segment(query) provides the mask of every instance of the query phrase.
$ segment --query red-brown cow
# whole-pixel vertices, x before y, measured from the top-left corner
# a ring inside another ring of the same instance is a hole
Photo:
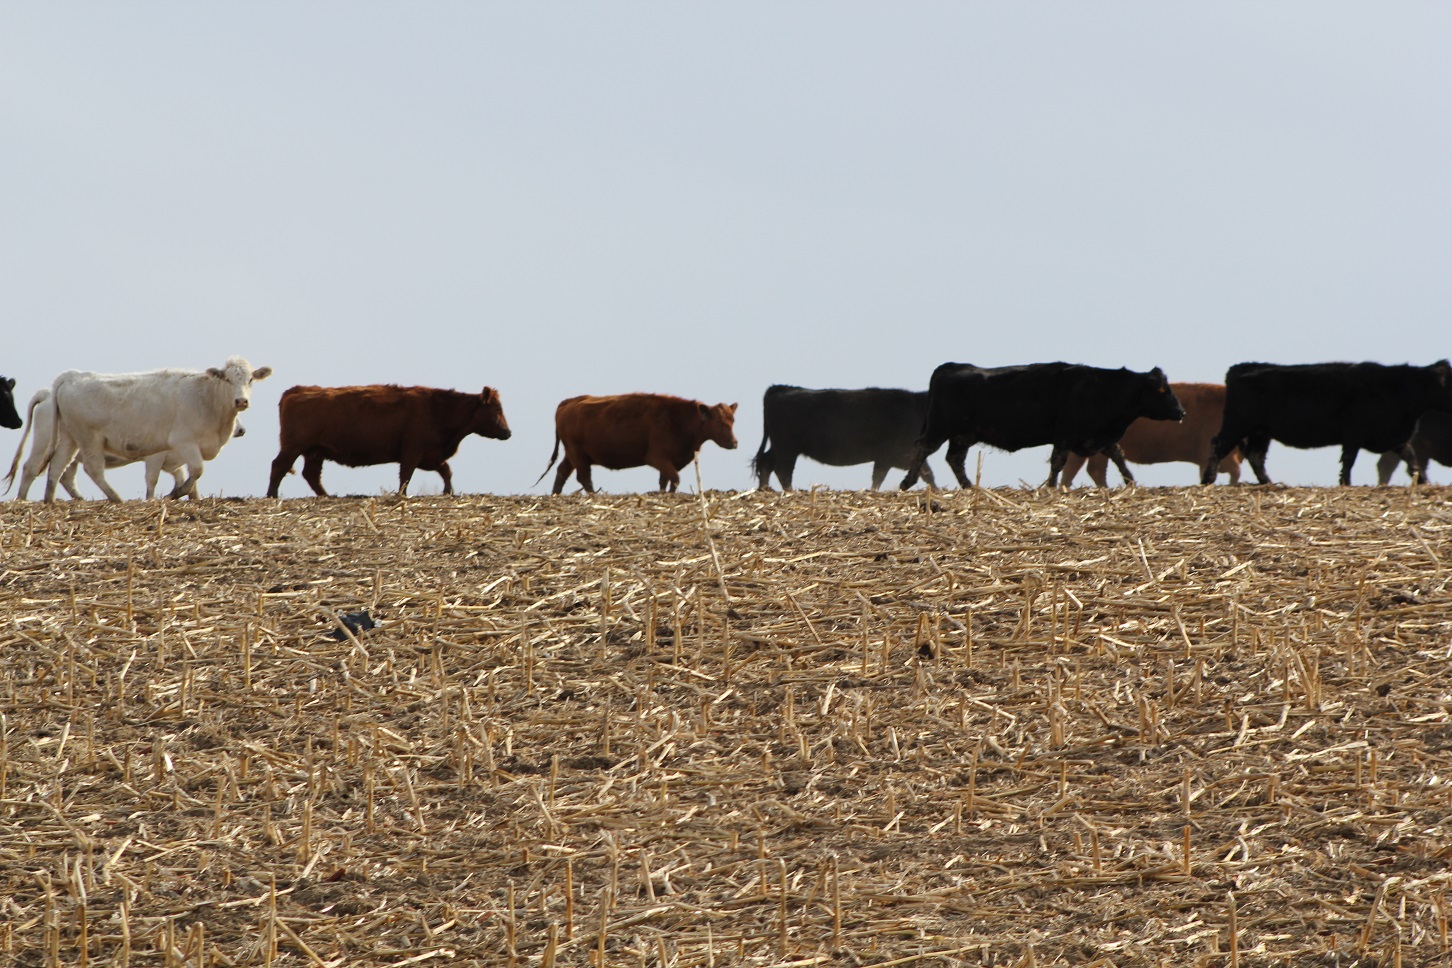
[[[405,492],[415,469],[437,471],[443,479],[445,495],[453,493],[449,460],[469,433],[504,440],[511,436],[497,391],[486,386],[479,395],[438,388],[376,385],[347,387],[293,386],[279,400],[281,450],[272,465],[268,496],[277,497],[279,485],[300,454],[304,457],[303,478],[319,496],[327,496],[320,477],[324,459],[352,467],[398,462],[401,495]]]
[[[1225,402],[1225,386],[1220,384],[1188,383],[1172,383],[1170,387],[1186,412],[1183,421],[1177,422],[1138,419],[1131,423],[1118,444],[1128,462],[1146,464],[1184,461],[1202,467],[1209,458],[1212,438],[1220,430]],[[1087,459],[1089,475],[1098,486],[1106,487],[1107,457],[1101,453]],[[1241,455],[1237,449],[1220,462],[1218,471],[1229,474],[1231,484],[1239,483]],[[1086,459],[1070,452],[1062,472],[1062,486],[1068,487]]]
[[[659,394],[635,393],[612,396],[578,396],[561,401],[556,410],[556,441],[550,462],[536,483],[554,466],[562,443],[566,453],[558,468],[552,492],[559,495],[572,471],[585,491],[594,493],[591,465],[617,469],[650,465],[660,472],[660,490],[676,491],[680,482],[679,471],[690,463],[707,439],[728,450],[738,447],[733,428],[737,403],[709,406],[699,401]]]

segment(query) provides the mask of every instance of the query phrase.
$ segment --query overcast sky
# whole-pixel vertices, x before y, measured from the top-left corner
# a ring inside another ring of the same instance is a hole
[[[998,365],[1056,359],[1166,371],[1172,380],[1218,381],[1235,361],[1308,362],[1331,359],[1429,363],[1452,353],[1444,336],[1452,307],[1452,6],[1435,3],[857,3],[46,3],[0,0],[0,374],[16,377],[19,403],[61,371],[219,366],[232,353],[276,371],[255,389],[247,435],[207,466],[204,494],[261,495],[277,445],[276,399],[289,385],[391,382],[501,391],[513,440],[466,439],[452,465],[462,492],[548,492],[554,405],[567,395],[647,390],[739,405],[736,453],[705,445],[701,469],[707,488],[754,487],[747,463],[761,439],[761,396],[767,385],[924,387],[934,366],[948,360]],[[1287,483],[1333,484],[1337,451],[1297,452],[1273,444],[1268,469]],[[1041,482],[1048,449],[983,455],[985,483]],[[335,493],[377,494],[396,486],[396,467],[349,471],[329,464],[323,478]],[[867,486],[869,468],[833,469],[802,461],[797,485]],[[652,489],[656,474],[596,471],[605,491]],[[1188,464],[1142,471],[1146,483],[1192,483]],[[139,466],[109,475],[124,496],[142,495]],[[1353,477],[1374,482],[1374,457],[1362,455]],[[420,472],[414,493],[438,492],[438,476]],[[0,430],[6,464],[20,433]],[[311,493],[293,476],[283,495]]]

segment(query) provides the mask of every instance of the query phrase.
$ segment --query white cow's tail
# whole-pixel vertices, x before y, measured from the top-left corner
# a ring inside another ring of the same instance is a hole
[[[38,394],[33,396],[27,409],[26,418],[22,436],[6,477],[3,479],[4,489],[0,494],[8,493],[13,486],[17,471],[20,465],[24,449],[32,429],[33,423],[33,416],[35,408],[42,400]],[[48,395],[44,400],[47,404],[51,401]],[[52,452],[54,448],[54,439],[52,439]],[[54,429],[51,430],[54,438]]]

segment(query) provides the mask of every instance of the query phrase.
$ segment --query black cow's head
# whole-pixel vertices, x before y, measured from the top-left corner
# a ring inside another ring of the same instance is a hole
[[[1435,385],[1434,396],[1438,402],[1434,408],[1444,412],[1452,412],[1452,364],[1447,359],[1442,359],[1424,368],[1431,373]]]
[[[1181,421],[1185,415],[1183,407],[1175,395],[1163,371],[1158,366],[1144,376],[1145,384],[1141,399],[1141,415],[1152,419]]]
[[[16,382],[13,378],[0,377],[0,426],[10,429],[19,429],[23,426],[23,422],[19,416],[13,400],[13,392]]]

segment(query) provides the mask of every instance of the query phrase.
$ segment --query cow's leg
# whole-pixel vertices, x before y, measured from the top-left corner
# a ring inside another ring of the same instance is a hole
[[[677,491],[680,481],[679,472],[669,461],[653,464],[659,471],[659,490],[673,493]]]
[[[758,479],[758,490],[771,491],[770,478],[773,472],[776,455],[774,450],[769,449],[760,453],[752,463]]]
[[[936,483],[935,478],[930,466],[925,460],[920,467],[921,477],[926,486],[930,488],[936,488]]]
[[[174,482],[172,491],[177,491],[185,485],[186,478],[184,466],[173,462],[168,465],[167,460],[170,454],[164,452],[147,458],[146,465],[147,501],[155,498],[155,489],[159,480],[160,472],[165,471],[171,475]],[[187,493],[193,500],[197,500],[197,493],[194,488]]]
[[[1059,483],[1064,488],[1070,488],[1075,477],[1086,462],[1083,456],[1070,450],[1065,456],[1065,460],[1059,476]],[[1093,477],[1093,469],[1091,460],[1090,473]]]
[[[559,464],[556,471],[556,477],[552,487],[552,493],[557,495],[562,493],[563,488],[570,475],[574,472],[575,466],[566,453]]]
[[[1339,483],[1343,486],[1349,486],[1351,482],[1351,471],[1360,448],[1352,444],[1347,444],[1342,447],[1341,462],[1341,469]]]
[[[575,467],[576,480],[580,483],[583,490],[591,494],[595,493],[595,488],[593,484],[592,469],[592,465],[587,462],[583,462]]]
[[[1069,451],[1056,445],[1051,450],[1049,461],[1049,475],[1044,485],[1046,487],[1055,487],[1067,458]]]
[[[17,491],[17,500],[28,500],[28,492],[34,481],[47,470],[52,454],[48,437],[42,442],[38,436],[30,454],[23,465]],[[75,474],[79,466],[73,462],[67,467],[61,481],[72,498],[77,499],[81,496],[74,489]]]
[[[1214,483],[1220,461],[1236,447],[1240,442],[1221,435],[1217,435],[1212,439],[1210,453],[1201,470],[1201,485],[1209,485]]]
[[[169,494],[169,498],[178,499],[189,494],[196,495],[198,491],[198,481],[204,470],[204,462],[199,445],[192,443],[179,448],[174,448],[171,454],[187,467],[187,476],[185,481],[176,485]]]
[[[275,498],[279,496],[279,487],[282,480],[291,470],[300,453],[282,450],[272,462],[268,489],[265,496]]]
[[[1269,436],[1248,438],[1242,446],[1242,450],[1260,484],[1268,484],[1272,482],[1265,468],[1265,461],[1268,451],[1270,440]]]
[[[408,459],[400,460],[399,469],[399,495],[404,496],[416,467],[413,461]]]
[[[971,445],[966,440],[960,439],[951,440],[945,453],[945,460],[954,474],[961,488],[968,488],[972,486],[966,472],[966,459]]]
[[[798,456],[797,454],[777,454],[775,470],[783,491],[793,491],[794,466]]]
[[[565,483],[572,472],[583,489],[588,493],[595,493],[591,472],[591,462],[588,453],[566,441],[562,441],[564,451],[558,468],[552,493],[561,495]]]
[[[879,460],[874,462],[871,483],[871,489],[875,491],[879,490],[887,475],[892,468],[891,460]]]
[[[321,453],[314,451],[305,454],[302,475],[305,482],[312,488],[316,495],[325,497],[329,496],[324,487],[321,480],[321,475],[324,459]]]
[[[1240,460],[1239,456],[1227,456],[1221,463],[1221,470],[1228,474],[1230,485],[1238,485],[1240,482],[1241,471]]]
[[[1429,458],[1418,455],[1410,443],[1403,447],[1403,454],[1407,462],[1408,470],[1413,483],[1423,484],[1427,483],[1427,474],[1429,462]]]
[[[918,482],[927,456],[932,453],[943,444],[946,438],[942,438],[934,440],[919,439],[915,444],[912,456],[909,461],[905,476],[899,486],[900,490],[908,490]]]
[[[1124,484],[1135,484],[1135,479],[1129,468],[1124,455],[1117,442],[1104,452],[1115,464],[1122,476]]]
[[[33,456],[23,465],[17,486],[16,500],[24,501],[28,499],[28,492],[39,472],[45,469],[45,464],[40,465],[37,469],[32,467]],[[72,474],[71,481],[75,480]]]
[[[438,468],[438,472],[443,481],[443,494],[448,495],[453,495],[452,478],[452,473],[447,461],[443,461]]]
[[[179,466],[168,469],[174,481],[174,489],[182,486],[185,481],[185,473],[182,467]],[[193,500],[197,500],[197,492],[194,487],[189,493],[189,497]]]
[[[55,446],[49,455],[46,463],[42,465],[47,469],[47,479],[44,492],[44,500],[48,503],[54,502],[56,487],[60,478],[76,459],[79,448],[74,438],[61,427],[56,427],[55,432]]]
[[[583,490],[589,493],[595,493],[592,476],[592,465],[588,454],[570,446],[567,442],[564,447],[564,454],[558,468],[553,493],[560,494],[567,479],[572,471]]]
[[[1378,483],[1381,487],[1388,485],[1397,468],[1407,459],[1402,451],[1389,451],[1383,453],[1377,461]],[[1408,472],[1413,475],[1411,483],[1416,483],[1413,468],[1413,462],[1408,460]]]
[[[147,457],[145,463],[146,499],[149,501],[155,499],[157,482],[167,456],[164,451]]]
[[[109,484],[104,475],[105,457],[103,450],[97,443],[91,443],[81,448],[81,457],[82,465],[87,474],[102,491],[108,500],[114,503],[122,503],[122,498]],[[56,480],[64,472],[64,464],[57,473],[56,461],[53,457],[51,464],[51,476],[47,483],[48,500],[53,497]]]
[[[80,500],[81,496],[76,486],[76,475],[80,468],[79,462],[73,461],[63,472],[60,483],[72,500]],[[29,485],[23,482],[22,497],[24,496],[24,490]]]
[[[1397,451],[1385,453],[1378,463],[1379,483],[1384,485],[1388,483],[1398,464],[1405,460],[1410,484],[1427,483],[1427,469],[1429,461],[1419,456],[1409,442]]]

